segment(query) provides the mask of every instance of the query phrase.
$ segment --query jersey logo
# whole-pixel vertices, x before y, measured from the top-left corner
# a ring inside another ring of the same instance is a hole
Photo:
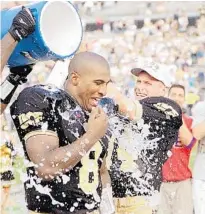
[[[165,103],[157,103],[153,105],[158,109],[159,110],[160,110],[166,114],[166,116],[170,116],[175,117],[179,116],[178,112],[171,106]]]
[[[24,129],[28,128],[29,125],[37,126],[40,125],[41,122],[43,117],[42,118],[43,114],[42,112],[27,112],[29,113],[19,115],[18,117],[19,119],[21,129]]]

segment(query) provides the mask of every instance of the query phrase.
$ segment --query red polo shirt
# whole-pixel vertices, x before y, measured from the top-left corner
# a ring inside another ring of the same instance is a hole
[[[171,157],[167,160],[163,166],[162,171],[163,181],[166,182],[173,182],[180,181],[188,179],[192,177],[192,175],[191,171],[188,166],[189,166],[189,161],[191,150],[195,144],[195,142],[194,142],[189,146],[185,146],[178,142],[173,147],[171,151],[172,153]],[[192,121],[193,120],[189,117],[185,115],[183,115],[183,119],[189,130],[191,131]]]

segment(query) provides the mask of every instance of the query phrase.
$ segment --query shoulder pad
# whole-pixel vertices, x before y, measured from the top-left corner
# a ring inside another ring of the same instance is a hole
[[[34,85],[36,86],[29,87],[24,89],[19,95],[18,99],[24,99],[28,100],[30,98],[40,102],[41,101],[45,101],[45,99],[53,100],[61,100],[63,99],[64,91],[56,87],[48,85]]]

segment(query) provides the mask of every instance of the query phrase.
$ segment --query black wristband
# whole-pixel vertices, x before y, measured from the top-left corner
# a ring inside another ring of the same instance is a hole
[[[18,84],[16,85],[14,85],[6,79],[1,85],[1,103],[6,104],[8,104],[11,100],[12,97],[18,86]]]
[[[10,73],[8,77],[7,78],[7,79],[11,84],[16,85],[21,85],[21,84],[26,82],[27,80],[26,76],[21,76],[18,74],[16,74]]]

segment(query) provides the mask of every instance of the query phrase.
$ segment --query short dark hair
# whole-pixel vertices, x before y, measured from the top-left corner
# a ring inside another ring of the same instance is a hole
[[[183,89],[185,95],[185,87],[183,85],[177,84],[173,84],[169,89],[168,93],[169,95],[172,88],[179,88]]]

